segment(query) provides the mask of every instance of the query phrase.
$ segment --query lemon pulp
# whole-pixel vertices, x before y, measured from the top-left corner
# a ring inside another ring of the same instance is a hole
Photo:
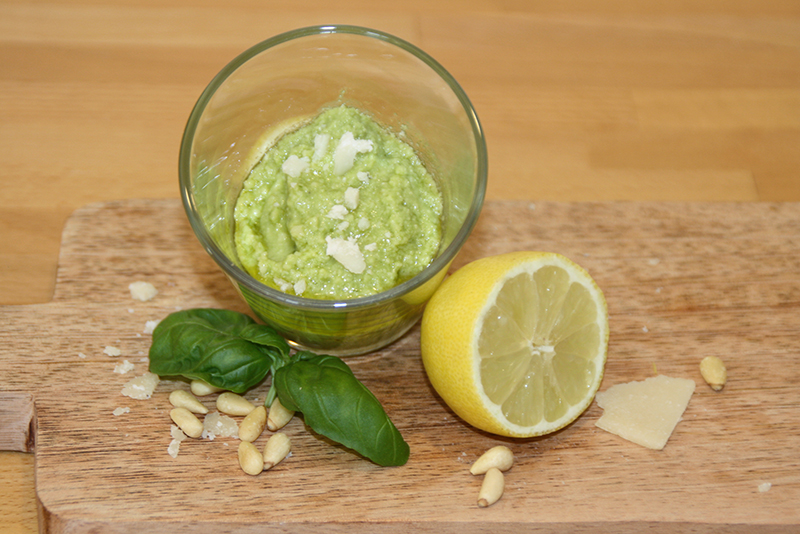
[[[507,281],[500,289],[495,303],[487,308],[478,340],[481,382],[484,392],[491,401],[500,406],[507,421],[520,426],[534,426],[543,421],[554,422],[566,416],[572,407],[580,404],[590,392],[598,371],[594,358],[601,341],[601,333],[597,323],[597,310],[587,289],[581,284],[571,281],[568,273],[560,267],[546,265],[533,273],[524,272]]]

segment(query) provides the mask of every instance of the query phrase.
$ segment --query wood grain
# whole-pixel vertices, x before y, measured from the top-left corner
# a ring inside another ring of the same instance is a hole
[[[570,203],[488,202],[475,230],[453,268],[473,259],[510,250],[551,250],[567,255],[586,267],[604,291],[609,305],[611,337],[603,387],[660,373],[694,379],[699,386],[682,420],[663,452],[640,448],[593,426],[601,411],[595,404],[571,426],[553,435],[529,440],[500,439],[465,426],[432,392],[420,363],[418,328],[381,352],[347,359],[357,376],[376,394],[411,446],[411,460],[401,468],[380,468],[310,432],[297,417],[286,429],[294,444],[292,456],[272,471],[251,478],[238,468],[235,439],[184,441],[177,459],[169,457],[169,391],[187,384],[162,381],[152,399],[138,402],[119,394],[124,383],[145,371],[149,336],[142,333],[145,321],[159,319],[175,309],[206,306],[245,310],[231,285],[196,242],[177,200],[133,200],[89,205],[69,218],[64,233],[55,295],[52,303],[0,308],[0,413],[18,428],[29,428],[33,411],[20,409],[34,401],[36,426],[36,485],[42,532],[181,532],[207,528],[219,532],[257,532],[270,527],[286,532],[517,532],[640,532],[781,532],[800,528],[800,457],[800,416],[796,409],[800,380],[798,329],[800,325],[800,203]],[[502,500],[488,510],[475,505],[480,479],[469,475],[468,466],[488,447],[505,442],[517,456]],[[719,394],[700,379],[698,363],[706,355],[720,355],[729,367],[729,383]],[[126,285],[143,278],[161,290],[151,302],[132,300]],[[128,376],[112,372],[123,358],[136,365]],[[2,435],[4,448],[27,449],[24,441]],[[119,358],[103,353],[108,345],[122,349]],[[116,407],[130,407],[130,414],[111,415]],[[266,384],[247,396],[264,398]],[[758,493],[762,482],[772,483],[770,492]]]
[[[490,161],[489,198],[564,201],[800,201],[798,98],[800,91],[800,9],[796,0],[706,0],[690,2],[496,0],[397,1],[377,0],[306,1],[220,0],[3,0],[0,4],[0,226],[0,306],[48,303],[53,296],[62,228],[73,211],[89,203],[130,198],[177,198],[177,151],[185,119],[206,83],[234,56],[260,40],[297,27],[335,22],[364,25],[385,30],[422,47],[454,74],[474,102],[488,138]],[[36,531],[33,456],[25,453],[0,452],[0,513],[5,533],[28,534]]]

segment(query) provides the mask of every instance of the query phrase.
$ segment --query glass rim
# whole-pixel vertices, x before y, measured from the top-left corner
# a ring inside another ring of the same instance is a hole
[[[488,171],[486,141],[476,111],[463,89],[444,67],[424,51],[409,42],[384,32],[360,26],[346,25],[321,25],[301,28],[285,32],[260,42],[241,53],[220,70],[202,92],[191,112],[183,133],[179,154],[179,175],[180,191],[184,208],[195,235],[205,250],[230,278],[253,293],[294,308],[321,311],[333,311],[368,307],[406,295],[428,282],[453,260],[475,226],[485,198]],[[415,276],[385,291],[367,296],[348,299],[313,299],[284,293],[257,280],[233,262],[214,242],[197,211],[191,188],[190,167],[192,141],[201,117],[210,100],[222,84],[242,65],[260,53],[281,44],[304,37],[337,33],[354,35],[380,40],[395,46],[415,56],[428,66],[447,84],[459,101],[468,118],[472,130],[477,156],[477,179],[476,190],[464,222],[452,241],[428,266]]]

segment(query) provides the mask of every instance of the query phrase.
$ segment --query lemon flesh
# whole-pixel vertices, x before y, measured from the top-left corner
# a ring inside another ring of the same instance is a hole
[[[586,271],[566,258],[554,253],[520,252],[485,258],[465,266],[444,282],[429,304],[423,317],[421,343],[423,362],[434,389],[462,419],[480,429],[505,436],[526,437],[547,434],[572,423],[589,406],[601,382],[606,358],[608,335],[607,309],[603,294]]]

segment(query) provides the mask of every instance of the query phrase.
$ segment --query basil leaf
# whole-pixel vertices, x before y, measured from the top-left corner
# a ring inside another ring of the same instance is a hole
[[[186,378],[202,380],[214,386],[238,393],[243,393],[263,380],[271,370],[288,359],[289,347],[285,340],[268,326],[259,324],[247,315],[232,311],[216,309],[192,309],[173,313],[160,322],[154,330],[149,355],[150,371],[161,376],[182,376]]]
[[[326,355],[316,355],[306,352],[299,352],[293,361],[278,369],[273,376],[273,385],[282,404],[288,409],[301,412],[307,425],[314,431],[356,451],[381,466],[395,466],[405,464],[409,457],[409,446],[386,414],[378,399],[355,377],[350,369],[341,359]]]

